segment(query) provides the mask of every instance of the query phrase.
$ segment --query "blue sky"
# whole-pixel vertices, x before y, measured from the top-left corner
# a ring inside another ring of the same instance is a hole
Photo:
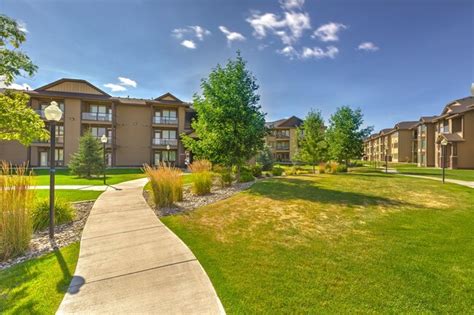
[[[271,0],[260,1],[186,0],[147,1],[141,0],[44,0],[1,0],[0,12],[19,20],[27,31],[27,42],[23,48],[40,68],[33,79],[18,78],[16,84],[27,84],[34,88],[63,77],[85,79],[114,95],[152,98],[169,91],[184,100],[190,101],[199,88],[200,81],[218,63],[223,63],[239,49],[260,84],[261,104],[269,120],[296,115],[303,118],[310,108],[319,109],[327,119],[339,105],[361,107],[367,124],[379,129],[392,126],[400,120],[416,120],[422,115],[439,114],[446,102],[469,95],[469,88],[474,79],[474,2],[467,0],[363,0],[325,0]]]

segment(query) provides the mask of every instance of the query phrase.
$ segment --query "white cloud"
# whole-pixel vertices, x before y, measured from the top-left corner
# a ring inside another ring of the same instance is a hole
[[[230,45],[232,42],[233,41],[244,41],[246,38],[242,34],[237,32],[233,32],[228,29],[224,26],[219,26],[219,30],[226,36],[228,44]]]
[[[301,52],[301,57],[302,59],[315,58],[317,59],[328,58],[334,59],[339,52],[338,48],[334,46],[328,46],[325,50],[319,47],[307,48],[309,47],[303,47],[302,54]]]
[[[379,47],[374,44],[375,43],[369,42],[364,42],[360,44],[359,43],[358,50],[371,51],[373,52],[379,50]]]
[[[207,36],[211,35],[210,31],[198,25],[194,25],[196,26],[188,26],[184,28],[179,28],[172,30],[172,36],[177,37],[175,38],[181,39],[185,37],[185,36],[190,37],[194,37],[200,40],[200,41],[204,40],[204,37]]]
[[[1,84],[1,88],[5,87],[10,89],[21,90],[32,90],[31,86],[26,83],[21,84],[13,83],[8,86],[4,86],[6,85],[2,82]]]
[[[323,25],[316,29],[311,37],[314,38],[319,38],[321,41],[326,42],[333,41],[337,41],[339,40],[338,33],[342,30],[347,28],[347,26],[343,24],[331,22]]]
[[[304,31],[311,28],[309,15],[305,12],[285,12],[284,17],[280,17],[272,13],[268,13],[260,14],[256,13],[245,20],[251,25],[254,30],[253,34],[256,38],[261,39],[265,37],[270,32],[278,36],[285,45],[290,45],[296,42],[302,35]]]
[[[295,59],[312,59],[310,58],[319,59],[327,58],[334,59],[339,52],[338,48],[334,46],[328,46],[325,50],[319,47],[312,47],[314,48],[304,47],[302,48],[301,53],[292,46],[286,46],[282,49],[277,51],[278,53],[287,57],[292,60]]]
[[[131,79],[124,77],[118,77],[118,79],[120,82],[119,84],[123,86],[130,86],[136,88],[137,86],[137,82]]]
[[[104,87],[108,88],[113,92],[118,92],[125,91],[128,89],[123,86],[118,84],[108,83],[103,85],[105,86]]]
[[[181,43],[181,45],[189,49],[195,49],[196,47],[195,43],[191,40],[183,40]]]
[[[305,0],[280,0],[281,7],[287,10],[297,9],[301,9],[303,7]]]
[[[25,33],[26,33],[30,32],[28,30],[25,22],[19,20],[18,22],[17,20],[18,30],[19,30]]]

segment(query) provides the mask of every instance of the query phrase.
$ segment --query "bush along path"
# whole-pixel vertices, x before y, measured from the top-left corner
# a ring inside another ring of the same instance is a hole
[[[78,263],[73,279],[58,311],[59,314],[74,313],[191,313],[223,314],[224,310],[207,275],[193,254],[183,242],[159,221],[142,196],[142,191],[147,179],[140,179],[116,185],[117,190],[108,190],[99,197],[93,207],[83,232]]]

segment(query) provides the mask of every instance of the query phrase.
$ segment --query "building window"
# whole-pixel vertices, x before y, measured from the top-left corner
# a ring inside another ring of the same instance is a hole
[[[176,130],[162,130],[162,138],[165,139],[176,139]]]
[[[159,166],[160,162],[172,163],[175,163],[177,159],[177,151],[173,150],[164,150],[162,151],[155,151],[154,154],[154,164]]]
[[[91,127],[88,129],[92,136],[97,137],[95,138],[99,139],[104,135],[105,135],[109,138],[108,139],[109,144],[112,137],[112,130],[111,128],[103,127]]]

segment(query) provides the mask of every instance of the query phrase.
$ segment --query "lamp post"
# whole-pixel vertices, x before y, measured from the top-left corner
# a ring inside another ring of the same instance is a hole
[[[51,240],[54,239],[54,216],[55,194],[55,149],[56,139],[55,130],[56,124],[61,118],[63,114],[61,110],[58,106],[57,102],[52,101],[49,106],[45,108],[44,113],[46,118],[50,124],[50,136],[51,142],[50,149],[50,198],[49,221],[49,236]]]
[[[445,182],[445,173],[446,163],[447,147],[448,141],[445,139],[444,138],[441,142],[442,150],[442,179],[443,185]]]
[[[103,134],[100,140],[103,145],[103,153],[104,165],[104,169],[103,180],[105,186],[106,184],[106,169],[107,165],[106,156],[106,144],[108,141],[107,135]]]
[[[166,147],[167,151],[167,161],[169,167],[170,165],[170,159],[169,154],[170,150],[170,146],[168,143]]]
[[[386,149],[385,154],[385,172],[388,173],[388,149]]]

